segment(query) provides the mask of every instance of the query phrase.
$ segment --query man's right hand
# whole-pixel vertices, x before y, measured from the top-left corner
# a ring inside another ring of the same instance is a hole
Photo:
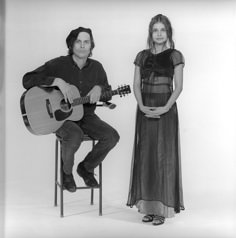
[[[55,78],[53,83],[52,86],[57,86],[60,90],[62,93],[66,102],[67,100],[69,103],[73,103],[74,95],[73,96],[73,91],[71,85],[63,80],[64,79],[59,78]]]

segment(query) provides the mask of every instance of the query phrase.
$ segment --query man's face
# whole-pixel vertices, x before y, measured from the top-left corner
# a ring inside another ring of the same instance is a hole
[[[86,32],[80,32],[77,37],[77,38],[74,43],[73,48],[73,54],[77,57],[83,59],[88,58],[89,54],[90,56],[91,48],[91,42],[90,35]]]

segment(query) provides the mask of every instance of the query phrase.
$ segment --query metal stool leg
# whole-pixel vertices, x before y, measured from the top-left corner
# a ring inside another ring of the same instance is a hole
[[[102,216],[102,163],[100,163],[99,168],[99,215]]]
[[[91,200],[90,204],[93,205],[94,203],[94,190],[95,189],[91,188]],[[92,140],[92,149],[95,145],[95,142],[96,141]]]
[[[58,141],[56,138],[55,145],[55,179],[54,184],[55,182],[54,187],[55,185],[54,194],[54,206],[57,206],[57,189],[58,173]]]
[[[63,199],[63,170],[62,155],[62,146],[60,141],[60,214],[62,218],[64,215]]]
[[[91,188],[91,200],[90,204],[93,205],[94,203],[94,190],[95,189]]]
[[[54,201],[54,205],[57,206],[57,195],[58,191],[57,186],[61,187],[60,188],[60,214],[62,218],[64,215],[64,201],[63,195],[64,197],[63,190],[63,170],[62,151],[62,143],[60,139],[56,138],[55,147],[55,182]],[[102,213],[102,164],[103,163],[99,164],[99,187],[98,185],[99,193],[99,214],[101,217]],[[94,203],[94,188],[91,188],[91,205],[95,204]],[[77,187],[77,189],[88,189],[88,187]],[[60,179],[58,182],[58,169],[60,172]],[[95,140],[92,140],[92,145],[94,148],[95,144]],[[58,158],[60,159],[60,163],[58,162]]]

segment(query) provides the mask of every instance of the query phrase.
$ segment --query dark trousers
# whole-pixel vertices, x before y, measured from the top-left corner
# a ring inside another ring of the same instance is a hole
[[[116,145],[119,140],[119,135],[116,130],[109,125],[105,122],[100,119],[95,113],[91,115],[85,115],[81,120],[77,122],[69,121],[65,121],[63,125],[56,131],[56,135],[62,139],[62,151],[63,169],[66,174],[71,174],[73,169],[74,161],[74,155],[80,146],[83,138],[83,134],[86,134],[94,139],[99,140],[90,152],[89,152],[83,161],[85,167],[88,171],[93,172],[96,167],[102,162],[110,150]]]

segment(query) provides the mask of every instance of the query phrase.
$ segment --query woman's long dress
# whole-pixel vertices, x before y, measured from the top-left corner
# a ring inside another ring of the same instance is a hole
[[[179,128],[177,107],[175,103],[167,113],[161,115],[160,119],[145,117],[143,112],[141,112],[137,106],[135,134],[131,171],[130,186],[127,205],[131,207],[135,204],[141,214],[155,214],[166,217],[173,217],[175,213],[179,213],[181,209],[184,210],[181,173],[181,165],[179,135]],[[173,91],[173,83],[174,67],[180,64],[184,64],[184,58],[180,51],[173,49],[168,49],[158,54],[152,54],[150,50],[144,50],[139,52],[134,62],[140,69],[142,83],[141,88],[142,99],[145,106],[164,106],[167,102]]]

